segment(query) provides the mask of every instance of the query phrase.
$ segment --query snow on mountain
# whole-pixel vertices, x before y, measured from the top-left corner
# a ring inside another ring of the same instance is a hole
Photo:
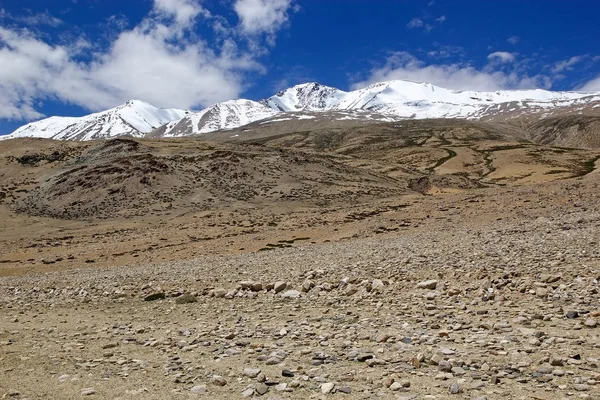
[[[0,136],[1,139],[32,137],[46,138],[64,140],[89,140],[122,136],[129,136],[140,137],[172,120],[181,118],[189,113],[189,111],[176,109],[162,109],[138,100],[130,100],[124,104],[105,111],[81,117],[52,117],[30,123],[18,129],[10,135]]]
[[[152,136],[169,137],[173,137],[205,133],[223,129],[233,129],[250,123],[256,121],[267,118],[279,113],[279,112],[260,103],[250,100],[240,99],[217,103],[199,112],[188,115],[181,119],[173,121],[165,125],[153,133]]]
[[[396,80],[374,84],[359,90],[347,92],[313,83],[295,86],[260,102],[276,109],[287,112],[304,110],[317,111],[356,110],[367,110],[391,116],[403,118],[478,118],[493,113],[492,105],[518,102],[521,107],[533,106],[537,109],[541,108],[566,107],[585,100],[594,101],[600,100],[600,93],[568,92],[554,92],[540,89],[530,90],[509,90],[488,92],[468,91],[455,91],[425,83]],[[498,112],[507,111],[507,107],[499,107]]]
[[[260,103],[265,105],[273,109],[284,112],[293,111],[323,111],[337,109],[340,101],[347,93],[338,89],[314,83],[308,83],[295,86],[280,92],[269,98],[260,101]]]
[[[342,119],[362,119],[388,121],[409,118],[459,118],[485,120],[505,120],[525,115],[532,115],[540,118],[568,113],[592,113],[600,115],[600,92],[556,92],[538,89],[532,90],[510,90],[483,92],[450,90],[430,84],[396,80],[374,84],[364,88],[348,92],[315,83],[306,83],[289,88],[259,102],[241,99],[218,103],[196,113],[183,110],[160,109],[143,102],[134,100],[113,109],[79,118],[65,117],[52,117],[23,126],[10,135],[0,138],[39,137],[58,139],[86,140],[127,135],[141,137],[150,132],[153,137],[175,137],[235,128],[264,119],[274,122],[295,119],[292,115],[300,113],[330,112]]]

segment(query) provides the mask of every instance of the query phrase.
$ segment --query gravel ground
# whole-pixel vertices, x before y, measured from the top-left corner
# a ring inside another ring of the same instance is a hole
[[[600,295],[600,213],[580,210],[554,218],[508,219],[470,229],[465,225],[452,229],[382,234],[376,238],[355,239],[261,252],[201,258],[158,265],[75,270],[0,279],[0,397],[19,399],[75,398],[106,399],[155,399],[188,398],[229,399],[260,396],[266,399],[448,399],[537,399],[600,398]]]

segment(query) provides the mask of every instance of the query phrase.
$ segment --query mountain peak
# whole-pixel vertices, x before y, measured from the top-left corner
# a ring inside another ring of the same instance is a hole
[[[38,137],[63,140],[89,140],[122,136],[129,136],[140,137],[153,130],[175,119],[181,118],[186,115],[189,111],[174,109],[161,109],[140,100],[130,100],[114,108],[81,117],[51,117],[25,125],[3,138]]]
[[[164,136],[182,136],[235,128],[279,114],[298,111],[311,112],[339,111],[340,118],[365,118],[367,114],[377,116],[369,119],[383,118],[388,121],[406,118],[436,118],[495,119],[505,120],[527,114],[545,116],[563,113],[600,112],[600,92],[555,92],[539,89],[523,90],[469,91],[452,90],[424,82],[416,82],[405,80],[392,80],[372,84],[363,88],[347,92],[315,82],[310,82],[296,85],[258,102],[245,99],[236,99],[214,104],[196,113],[184,110],[158,108],[141,100],[132,99],[112,109],[78,118],[62,117],[52,117],[25,125],[4,138],[19,137],[39,137],[59,139],[86,140],[127,135],[132,136],[142,136],[160,127],[153,135]]]
[[[300,111],[302,110],[315,111],[332,108],[342,93],[346,93],[338,89],[320,84],[316,82],[309,82],[311,83],[299,84],[280,92],[269,98],[262,100],[261,103],[269,107],[279,111]]]

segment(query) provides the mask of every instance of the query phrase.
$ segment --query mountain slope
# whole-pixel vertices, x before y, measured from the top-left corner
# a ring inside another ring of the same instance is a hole
[[[177,137],[233,129],[261,120],[265,123],[293,120],[313,119],[316,114],[328,114],[327,119],[396,121],[406,119],[426,119],[449,118],[476,120],[491,122],[507,122],[525,133],[530,125],[543,118],[557,118],[574,115],[600,116],[600,92],[556,92],[538,89],[532,90],[510,90],[487,92],[450,90],[430,84],[397,80],[378,83],[356,90],[347,92],[315,83],[297,85],[258,102],[244,99],[232,100],[215,104],[194,114],[183,110],[163,110],[139,101],[131,101],[113,109],[79,118],[53,117],[26,125],[5,138],[38,137],[57,139],[84,140],[125,136]]]
[[[4,139],[30,137],[36,137],[63,140],[89,140],[125,136],[142,137],[147,133],[175,119],[180,119],[190,111],[175,109],[162,109],[138,100],[132,100],[115,108],[81,117],[51,117],[25,125],[9,135],[0,138]]]
[[[281,111],[317,111],[366,110],[395,117],[423,119],[428,118],[460,118],[477,119],[485,117],[489,119],[496,116],[512,113],[516,110],[541,112],[595,102],[600,102],[600,93],[570,92],[554,92],[540,89],[530,90],[509,90],[489,92],[467,91],[454,91],[430,84],[397,80],[373,84],[362,89],[347,92],[313,83],[294,86],[260,102]]]
[[[342,98],[348,94],[338,89],[314,83],[308,83],[295,86],[280,92],[273,96],[259,102],[273,109],[284,112],[293,111],[325,111],[338,109],[339,103]]]
[[[238,99],[215,104],[199,112],[187,115],[183,118],[170,122],[150,134],[151,137],[174,137],[205,133],[219,130],[236,128],[250,123],[259,120],[270,117],[279,112],[262,104],[254,101],[242,99]]]

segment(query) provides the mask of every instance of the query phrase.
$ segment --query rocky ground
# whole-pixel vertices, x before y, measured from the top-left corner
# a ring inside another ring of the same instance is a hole
[[[76,270],[0,280],[0,358],[4,378],[0,382],[0,391],[7,398],[25,399],[60,398],[229,398],[261,397],[275,399],[339,398],[426,399],[551,399],[600,397],[600,301],[598,282],[600,278],[599,212],[577,210],[555,218],[497,221],[484,227],[400,234],[229,256],[214,256],[162,265]]]
[[[209,144],[196,140],[114,141],[86,144],[37,141],[3,141],[0,156],[0,317],[0,397],[14,399],[238,399],[555,399],[600,398],[600,215],[598,150],[563,149],[520,142],[473,127],[466,130],[451,122],[440,122],[439,133],[417,126],[399,133],[389,125],[378,134],[326,132],[277,137],[255,137],[255,144]],[[84,194],[90,201],[76,202]]]

